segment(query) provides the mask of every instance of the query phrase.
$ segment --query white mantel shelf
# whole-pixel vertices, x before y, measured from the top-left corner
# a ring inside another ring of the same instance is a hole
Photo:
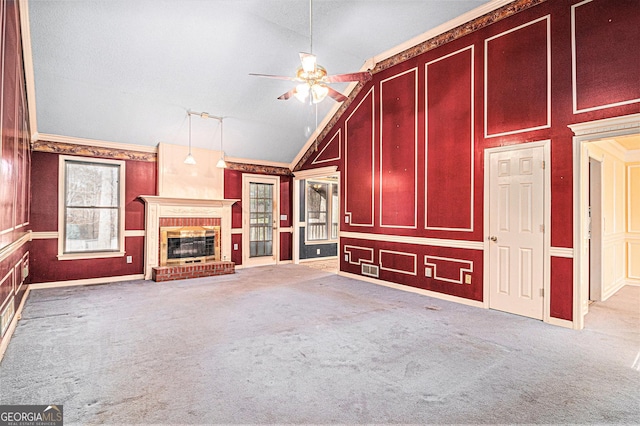
[[[221,219],[221,260],[227,261],[231,259],[231,205],[240,200],[232,199],[197,199],[142,195],[138,197],[145,202],[145,272],[145,279],[152,279],[152,268],[159,266],[159,239],[160,233],[159,226],[160,218],[192,218],[201,217]]]
[[[138,197],[143,200],[147,204],[156,204],[178,206],[197,206],[218,207],[231,206],[240,199],[200,199],[180,198],[146,195],[142,195]]]

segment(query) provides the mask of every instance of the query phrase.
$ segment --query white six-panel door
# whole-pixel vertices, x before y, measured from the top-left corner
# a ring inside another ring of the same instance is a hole
[[[491,153],[488,161],[489,185],[489,281],[489,307],[494,309],[543,320],[544,310],[544,193],[544,148],[539,146]]]

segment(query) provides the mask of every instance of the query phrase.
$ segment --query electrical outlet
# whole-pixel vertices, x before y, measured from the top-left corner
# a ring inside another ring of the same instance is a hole
[[[432,268],[425,268],[425,277],[430,278],[432,277]]]
[[[127,256],[126,259],[126,263],[131,264],[132,262],[132,256]]]
[[[465,280],[465,284],[471,284],[472,278],[473,277],[469,274],[466,274],[464,280]]]
[[[238,250],[238,244],[236,243],[234,243],[233,248],[233,250]]]
[[[348,254],[345,254],[344,257],[345,262],[348,262],[349,261],[349,257]]]
[[[350,219],[349,216],[345,216],[345,223],[349,224],[347,223],[351,222],[348,220]]]
[[[321,251],[319,248],[316,250],[316,254],[319,255],[320,255]]]

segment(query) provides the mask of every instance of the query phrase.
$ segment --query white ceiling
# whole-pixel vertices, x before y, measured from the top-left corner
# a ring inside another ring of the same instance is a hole
[[[293,75],[299,64],[298,52],[309,51],[309,0],[29,0],[29,17],[35,88],[38,133],[132,144],[154,146],[160,142],[188,145],[187,109],[224,117],[224,149],[230,157],[290,163],[306,143],[305,126],[315,126],[314,108],[294,100],[280,101],[275,98],[293,87],[293,82],[252,77],[249,73]],[[358,71],[371,58],[487,2],[483,0],[314,0],[313,5],[313,51],[331,75]],[[219,149],[220,139],[218,122],[204,119],[192,117],[192,144],[196,147]],[[330,110],[335,102],[328,98],[318,107],[318,123]],[[334,89],[345,91],[347,84],[335,84]]]

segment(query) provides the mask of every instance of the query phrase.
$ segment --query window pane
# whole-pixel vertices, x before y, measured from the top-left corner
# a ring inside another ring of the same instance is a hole
[[[66,208],[65,253],[118,250],[118,231],[119,227],[118,218],[118,208]]]
[[[306,205],[307,211],[307,240],[324,240],[328,239],[328,198],[329,184],[320,182],[307,181],[307,201]]]
[[[66,164],[66,206],[107,207],[117,207],[119,198],[119,165],[95,164],[68,161]]]

